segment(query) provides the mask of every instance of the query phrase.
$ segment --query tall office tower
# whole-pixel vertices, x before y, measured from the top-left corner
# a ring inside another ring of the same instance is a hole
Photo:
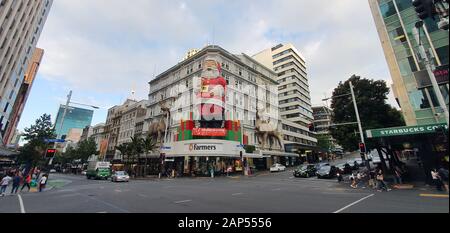
[[[300,152],[303,154],[309,150],[313,149],[317,145],[317,140],[309,130],[308,126],[313,122],[313,112],[311,106],[311,102],[305,60],[295,47],[291,44],[280,44],[272,48],[267,49],[253,56],[253,58],[274,71],[278,74],[277,80],[279,84],[279,100],[280,114],[283,121],[283,130],[286,149],[289,152]]]
[[[56,119],[55,126],[55,132],[58,138],[65,136],[67,137],[71,129],[78,129],[82,131],[86,126],[90,126],[92,121],[94,111],[86,109],[75,107],[69,106],[64,117],[64,112],[66,107],[65,105],[61,105],[58,112]],[[62,123],[62,128],[61,126]],[[80,135],[81,137],[81,132]]]
[[[33,84],[37,74],[44,52],[45,51],[37,47],[30,61],[30,65],[28,65],[27,72],[25,73],[25,77],[23,82],[20,87],[17,95],[16,100],[12,108],[13,109],[10,115],[9,121],[10,123],[6,130],[5,134],[3,138],[3,144],[9,144],[12,139],[14,135],[15,130],[19,122],[23,111],[25,106]]]
[[[436,97],[434,89],[430,84],[430,79],[423,63],[417,56],[418,44],[412,33],[415,23],[420,20],[417,16],[411,0],[369,0],[369,4],[372,12],[393,82],[392,89],[408,126],[438,123],[444,123],[445,119]],[[437,22],[430,18],[424,20],[424,30],[421,34],[422,41],[426,50],[430,52],[435,57],[434,62],[436,66],[435,74],[446,103],[449,104],[448,68],[449,58],[449,31],[441,30],[438,27]]]
[[[6,143],[8,139],[3,139],[6,132],[12,132],[15,130],[8,127],[12,127],[11,116],[15,102],[29,66],[33,64],[32,58],[35,51],[36,45],[52,4],[54,0],[0,0],[0,133],[1,141]]]

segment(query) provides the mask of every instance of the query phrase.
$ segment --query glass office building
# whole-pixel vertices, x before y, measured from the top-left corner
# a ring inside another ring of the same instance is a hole
[[[70,129],[82,129],[86,127],[91,125],[92,120],[93,116],[93,110],[91,110],[80,108],[69,106],[66,112],[64,119],[62,129],[61,127],[61,123],[64,112],[66,105],[61,105],[59,109],[55,124],[55,131],[59,138],[62,136],[67,135]]]
[[[425,76],[429,79],[424,65],[417,55],[418,47],[418,43],[413,34],[413,30],[415,23],[419,20],[417,16],[411,0],[369,0],[369,2],[384,52],[390,71],[393,82],[392,89],[399,105],[401,108],[407,125],[418,125],[438,123],[444,123],[445,119],[432,86],[421,86],[420,82],[415,80],[420,76]],[[424,21],[424,30],[421,30],[421,38],[426,50],[431,52],[431,55],[435,57],[434,62],[441,75],[439,78],[440,86],[440,90],[448,106],[449,100],[448,68],[449,58],[449,32],[438,28],[437,21],[430,18]]]

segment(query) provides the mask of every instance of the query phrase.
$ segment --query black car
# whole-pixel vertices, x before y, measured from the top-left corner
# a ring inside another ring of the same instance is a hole
[[[337,171],[338,169],[334,166],[324,166],[319,170],[317,172],[317,176],[319,179],[328,178],[330,179],[336,177]]]
[[[315,165],[303,165],[294,170],[294,176],[297,177],[303,177],[308,178],[314,176],[315,176],[316,172]]]
[[[343,163],[341,164],[337,164],[336,167],[341,174],[348,174],[352,173],[353,169],[351,165],[347,163]]]
[[[314,166],[317,172],[319,170],[324,166],[330,166],[330,164],[325,162],[321,162],[323,163],[318,163],[314,165]]]

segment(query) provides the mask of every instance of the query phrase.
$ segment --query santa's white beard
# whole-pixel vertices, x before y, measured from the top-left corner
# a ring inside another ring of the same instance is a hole
[[[202,73],[202,77],[207,78],[216,78],[220,76],[220,74],[217,70],[213,70],[211,71],[203,71]]]

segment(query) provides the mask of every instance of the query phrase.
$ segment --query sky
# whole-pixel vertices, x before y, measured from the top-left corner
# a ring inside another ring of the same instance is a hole
[[[105,122],[108,108],[123,103],[134,89],[136,99],[147,99],[149,88],[148,83],[153,77],[180,62],[188,50],[194,48],[202,48],[208,44],[216,44],[233,53],[251,55],[281,43],[293,43],[306,59],[308,76],[313,105],[323,105],[322,98],[331,96],[333,90],[340,81],[345,81],[354,74],[367,78],[387,80],[389,87],[392,83],[381,45],[367,0],[223,0],[172,0],[168,1],[144,0],[125,1],[121,0],[55,0],[38,44],[45,52],[43,60],[18,128],[20,130],[31,125],[41,115],[45,113],[51,114],[54,120],[60,104],[64,104],[69,91],[73,90],[72,101],[101,107],[95,111],[92,124]],[[391,92],[388,102],[398,108]]]

